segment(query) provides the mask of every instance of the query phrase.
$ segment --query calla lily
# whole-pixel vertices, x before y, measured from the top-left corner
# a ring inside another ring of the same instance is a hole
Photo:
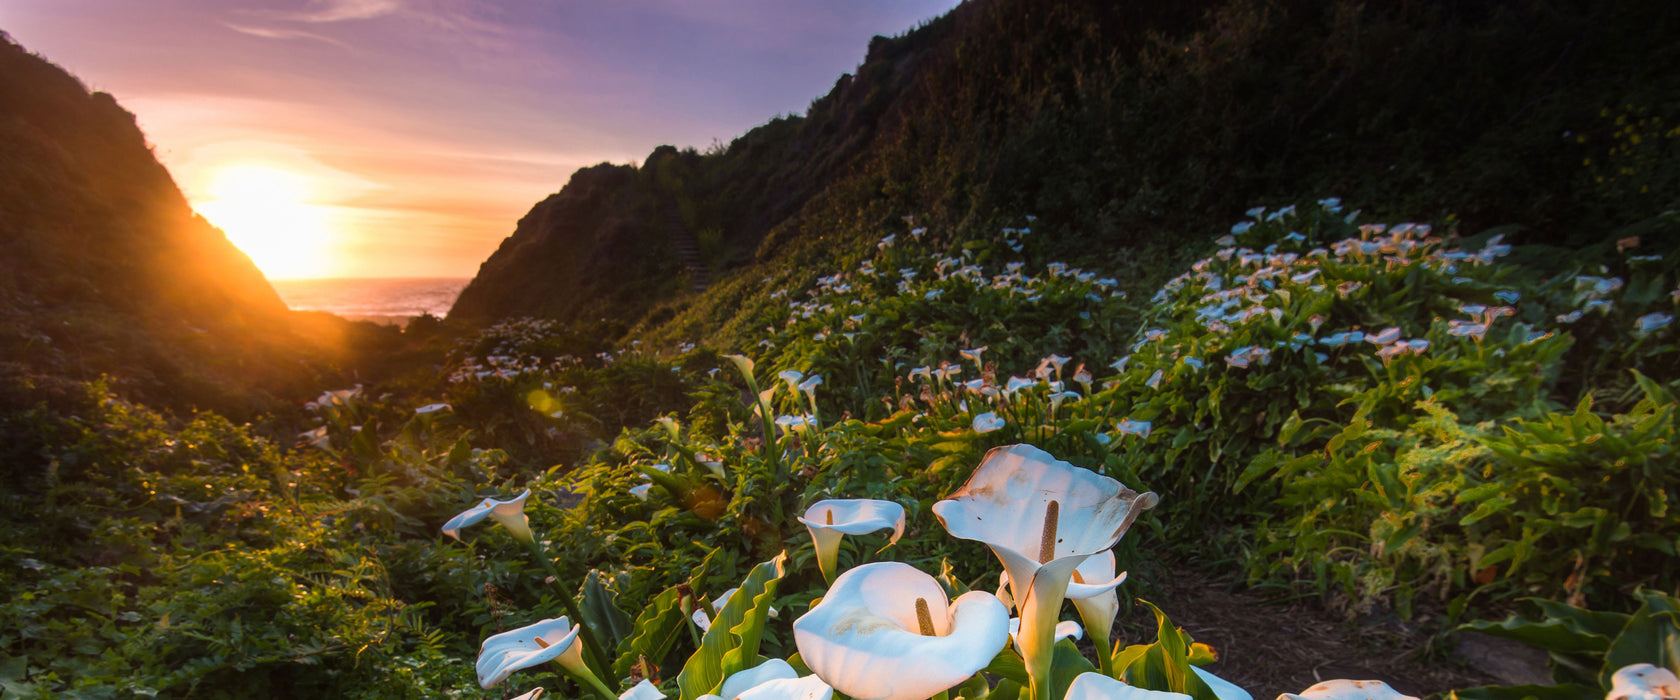
[[[1174,692],[1143,689],[1095,672],[1088,672],[1078,675],[1068,687],[1063,700],[1191,700],[1191,696]]]
[[[1612,677],[1612,688],[1605,700],[1660,700],[1680,697],[1680,678],[1670,670],[1647,663],[1642,663],[1624,667],[1615,672]]]
[[[537,700],[542,696],[545,691],[541,686],[512,699],[513,700]]]
[[[756,687],[772,681],[799,679],[799,674],[790,664],[780,659],[771,659],[752,668],[743,670],[731,675],[724,680],[719,690],[720,698],[733,699]]]
[[[1054,629],[1054,638],[1053,643],[1057,643],[1065,639],[1081,640],[1085,632],[1079,623],[1069,620],[1064,620],[1057,623]],[[1010,633],[1011,641],[1019,651],[1018,639],[1021,622],[1019,618],[1010,618]]]
[[[1154,493],[1140,494],[1122,486],[1118,481],[1061,461],[1030,444],[993,448],[961,489],[935,504],[932,510],[953,537],[987,543],[1009,574],[1011,594],[1022,615],[1023,630],[1019,640],[1031,681],[1033,700],[1045,700],[1050,692],[1049,675],[1057,616],[1076,568],[1090,556],[1109,550],[1141,512],[1159,502]],[[1124,579],[1116,577],[1108,581],[1086,581],[1090,595],[1102,589],[1111,590]]]
[[[1382,681],[1369,680],[1361,681],[1337,679],[1319,683],[1298,694],[1285,693],[1279,696],[1277,700],[1418,700],[1417,698],[1399,693]]]
[[[826,580],[832,584],[837,576],[837,561],[839,545],[844,535],[861,535],[885,529],[893,529],[889,545],[897,542],[904,532],[906,519],[905,510],[900,504],[888,501],[867,499],[832,499],[816,502],[798,520],[806,526],[813,540],[820,568]]]
[[[797,395],[800,382],[803,378],[803,374],[796,370],[784,370],[776,375],[788,384],[789,391]]]
[[[972,424],[972,429],[977,433],[983,434],[1000,429],[1004,426],[1006,421],[994,412],[985,412],[974,417]]]
[[[643,679],[637,684],[619,696],[619,700],[662,700],[667,696],[656,688],[650,681]]]
[[[449,520],[441,529],[444,534],[460,540],[459,530],[477,523],[488,517],[494,519],[504,527],[517,539],[529,544],[534,538],[522,509],[531,492],[527,489],[516,498],[504,501],[485,498],[480,504],[458,514]]]
[[[492,636],[484,640],[476,666],[479,683],[486,690],[502,682],[515,671],[554,661],[558,662],[565,670],[608,700],[617,700],[615,696],[585,664],[582,657],[582,645],[578,639],[581,628],[570,623],[567,617],[563,616]]]
[[[1072,601],[1095,645],[1103,672],[1112,674],[1112,658],[1113,650],[1110,644],[1110,634],[1120,606],[1117,592],[1105,584],[1093,585],[1084,583],[1088,581],[1105,582],[1115,578],[1116,564],[1112,549],[1088,558],[1076,568],[1066,596]],[[1123,581],[1127,575],[1122,571],[1117,578]]]
[[[734,696],[702,695],[697,700],[829,700],[833,697],[834,689],[817,676],[813,675],[796,678],[779,678],[768,680],[747,689]]]
[[[500,684],[515,671],[557,660],[569,670],[582,667],[581,645],[576,643],[579,630],[563,616],[492,636],[484,640],[476,666],[478,680],[482,688],[488,689]]]
[[[795,641],[802,659],[823,681],[856,700],[923,700],[959,684],[990,663],[1008,641],[1008,614],[1001,602],[989,593],[970,591],[949,605],[943,589],[933,577],[901,562],[878,562],[854,568],[839,577],[820,603],[794,623]]]
[[[450,410],[450,405],[446,403],[432,403],[415,409],[415,414],[424,415]]]
[[[1191,670],[1211,689],[1219,700],[1253,700],[1252,695],[1240,687],[1196,666],[1191,666]]]

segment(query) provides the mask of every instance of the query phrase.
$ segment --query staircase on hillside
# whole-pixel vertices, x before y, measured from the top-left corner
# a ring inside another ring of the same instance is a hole
[[[711,274],[701,255],[697,245],[697,240],[693,233],[683,221],[675,199],[667,198],[663,208],[663,216],[666,230],[679,258],[683,265],[692,283],[693,291],[697,294],[705,292],[709,286]]]

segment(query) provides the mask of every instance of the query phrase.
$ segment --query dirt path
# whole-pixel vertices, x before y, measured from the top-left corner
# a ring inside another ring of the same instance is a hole
[[[1427,619],[1406,627],[1396,624],[1356,627],[1310,600],[1268,604],[1265,597],[1186,566],[1168,565],[1149,573],[1150,585],[1136,589],[1137,594],[1158,604],[1173,622],[1199,641],[1214,646],[1221,660],[1207,669],[1249,691],[1256,700],[1269,700],[1283,693],[1298,693],[1324,679],[1382,680],[1403,693],[1419,697],[1454,689],[1497,683],[1493,677],[1471,669],[1442,653],[1428,653]],[[1154,639],[1153,616],[1139,605],[1134,611],[1122,611],[1121,630],[1134,643]]]

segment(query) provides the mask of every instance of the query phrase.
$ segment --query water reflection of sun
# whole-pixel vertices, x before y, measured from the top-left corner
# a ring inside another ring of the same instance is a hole
[[[312,196],[309,178],[292,172],[263,165],[236,165],[218,169],[206,190],[209,199],[194,205],[199,213],[226,233],[230,241],[247,254],[266,276],[273,278],[298,278],[321,277],[328,273],[331,263],[326,248],[332,234],[325,207],[309,203]]]

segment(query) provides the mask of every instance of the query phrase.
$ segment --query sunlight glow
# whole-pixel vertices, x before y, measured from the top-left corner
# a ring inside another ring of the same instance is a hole
[[[333,267],[327,248],[334,233],[329,223],[328,208],[310,203],[313,195],[310,179],[296,173],[264,165],[236,165],[218,169],[206,191],[210,199],[196,204],[195,209],[210,222],[223,230],[231,242],[251,257],[252,261],[270,278],[304,278],[325,276]]]

